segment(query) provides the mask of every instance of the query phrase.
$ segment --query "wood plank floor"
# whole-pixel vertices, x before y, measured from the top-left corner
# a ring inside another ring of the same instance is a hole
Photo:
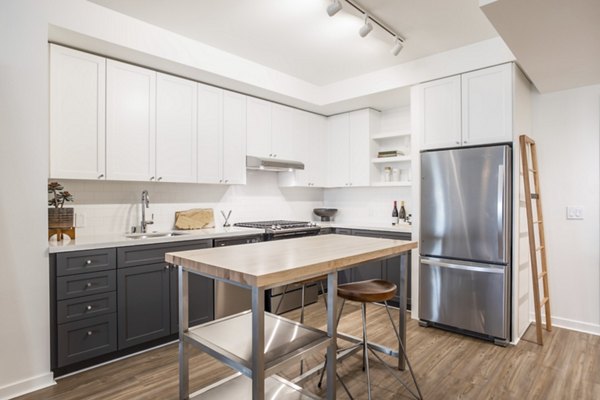
[[[432,328],[421,328],[415,320],[409,320],[407,336],[409,356],[425,399],[600,399],[600,337],[557,328],[551,333],[545,332],[545,343],[543,347],[529,341],[522,341],[516,346],[502,348],[487,342]],[[57,385],[19,398],[23,400],[126,399],[177,399],[177,346],[173,344],[59,380]],[[228,375],[233,371],[200,352],[194,354],[190,362],[190,388],[193,392]],[[374,399],[400,399],[411,398],[407,392],[371,354],[370,361]],[[361,368],[361,355],[357,353],[339,364],[338,371],[356,399],[366,398],[366,378]],[[369,339],[390,346],[394,344],[393,333],[383,306],[371,305],[368,309]],[[360,310],[357,304],[347,304],[340,325],[340,330],[356,336],[361,335]],[[322,300],[307,308],[306,323],[319,327],[325,327],[325,315]],[[304,388],[323,396],[325,391],[317,390],[316,377],[304,384]],[[323,358],[316,356],[305,363],[310,367],[322,362]],[[534,340],[535,330],[532,325],[525,336],[525,340]],[[293,376],[300,368],[295,366],[283,375]],[[346,399],[346,395],[338,384],[338,399]],[[293,319],[298,319],[298,310],[285,315]],[[409,372],[401,372],[405,382],[410,380]]]

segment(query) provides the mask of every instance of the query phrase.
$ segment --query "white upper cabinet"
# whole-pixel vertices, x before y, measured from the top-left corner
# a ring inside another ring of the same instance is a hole
[[[246,184],[246,143],[247,121],[246,96],[224,90],[223,109],[223,183],[232,184]]]
[[[513,125],[512,116],[512,64],[505,64],[468,73],[461,75],[462,83],[462,145],[472,145],[497,142],[512,142]]]
[[[246,96],[198,83],[198,183],[246,184]]]
[[[276,158],[286,160],[295,160],[296,156],[295,152],[293,131],[294,109],[292,108],[259,99],[247,97],[247,154],[253,156],[267,158]]]
[[[158,72],[157,76],[156,113],[156,180],[168,182],[187,182],[196,183],[197,177],[197,83],[192,81],[164,74]]]
[[[295,113],[295,109],[277,104],[272,103],[271,115],[272,119],[271,144],[271,157],[286,160],[296,160],[297,158],[294,149],[294,141],[293,126]]]
[[[199,183],[223,183],[223,90],[218,88],[202,84],[198,84],[198,152],[198,170],[197,174]]]
[[[328,118],[327,129],[327,164],[328,178],[327,187],[347,187],[370,186],[370,135],[374,125],[375,111],[367,109],[347,113],[336,115]]]
[[[249,97],[247,99],[247,154],[252,156],[268,158],[272,156],[271,143],[272,122],[271,109],[271,103],[260,99]]]
[[[156,150],[156,137],[155,133],[156,121],[156,72],[143,68],[112,60],[107,60],[106,142],[107,150],[107,179],[116,180],[151,181],[156,180],[155,162]]]
[[[105,179],[105,160],[105,58],[55,45],[50,45],[50,177],[69,179]]]
[[[350,177],[349,186],[369,186],[370,182],[370,136],[372,120],[371,114],[375,111],[366,109],[356,111],[349,113],[349,124],[350,128],[349,137],[349,164],[350,170],[349,175]]]
[[[421,149],[430,149],[495,143],[512,141],[513,121],[512,115],[513,77],[512,64],[504,64],[498,66],[479,70],[422,84],[416,87],[416,118],[415,125],[421,140]]]
[[[418,102],[416,106],[420,108],[419,118],[421,118],[421,148],[425,149],[451,147],[461,145],[461,81],[460,76],[453,76],[448,78],[438,80],[419,85]]]
[[[329,117],[327,123],[327,185],[331,187],[341,187],[348,186],[350,179],[350,161],[349,157],[350,151],[350,145],[349,134],[350,130],[348,113],[344,113]]]
[[[297,170],[290,172],[283,172],[279,173],[279,182],[280,186],[312,187],[322,187],[326,186],[326,152],[325,148],[326,134],[327,118],[322,116],[294,109],[292,129],[294,139],[295,157],[304,163],[304,170]]]

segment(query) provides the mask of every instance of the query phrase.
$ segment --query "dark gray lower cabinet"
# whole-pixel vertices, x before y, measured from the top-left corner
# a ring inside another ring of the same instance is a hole
[[[210,321],[214,319],[214,289],[213,280],[197,275],[189,274],[188,286],[189,296],[189,326],[195,326]],[[178,333],[178,271],[177,267],[172,267],[171,270],[170,288],[171,298],[170,302],[171,306],[171,316],[170,329],[171,333]]]
[[[177,268],[164,262],[165,253],[212,247],[212,240],[199,240],[191,242],[165,243],[153,245],[130,246],[117,249],[118,299],[118,324],[119,350],[170,335],[178,331],[178,281]],[[190,274],[189,285],[190,291],[189,300],[190,326],[213,320],[213,280],[197,275]]]
[[[106,315],[58,325],[57,342],[58,366],[63,366],[71,364],[91,358],[109,353],[117,350],[116,325],[116,315],[114,313]]]
[[[171,333],[170,318],[170,270],[164,262],[134,267],[122,268],[117,271],[118,299],[118,348],[122,349],[166,336]]]

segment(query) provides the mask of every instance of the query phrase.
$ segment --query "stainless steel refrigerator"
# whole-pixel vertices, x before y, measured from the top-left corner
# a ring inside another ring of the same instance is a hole
[[[499,345],[510,341],[511,277],[511,229],[512,167],[511,148],[507,145],[490,146],[421,152],[420,262],[419,277],[419,317],[423,325],[432,323],[445,327],[453,328],[495,340]]]

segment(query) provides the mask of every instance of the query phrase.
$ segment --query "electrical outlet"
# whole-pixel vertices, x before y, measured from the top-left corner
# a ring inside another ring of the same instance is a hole
[[[570,220],[582,220],[583,218],[583,206],[567,206],[567,219]]]
[[[85,227],[85,218],[86,220],[85,214],[81,213],[76,213],[75,216],[75,227],[77,228],[81,228]]]

